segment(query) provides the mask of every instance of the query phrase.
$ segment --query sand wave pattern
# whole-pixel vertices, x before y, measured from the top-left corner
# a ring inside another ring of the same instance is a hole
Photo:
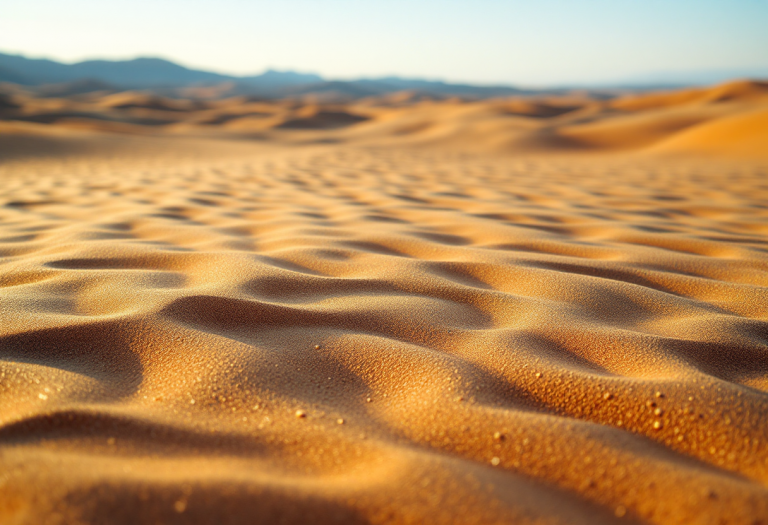
[[[119,158],[97,161],[21,161],[1,166],[0,231],[0,521],[7,523],[623,523],[768,524],[768,168],[752,165],[619,159],[491,160],[445,153],[320,149],[209,160]]]

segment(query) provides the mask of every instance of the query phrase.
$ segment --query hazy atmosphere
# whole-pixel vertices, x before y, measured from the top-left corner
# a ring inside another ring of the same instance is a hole
[[[255,74],[269,67],[313,72],[335,78],[394,75],[480,83],[507,83],[533,85],[610,82],[714,71],[721,77],[768,73],[768,0],[586,0],[582,1],[462,0],[323,0],[248,1],[244,0],[122,0],[105,2],[93,0],[31,0],[5,3],[0,21],[0,51],[72,61],[94,58],[124,59],[139,56],[156,56],[171,59],[188,66],[235,74]]]

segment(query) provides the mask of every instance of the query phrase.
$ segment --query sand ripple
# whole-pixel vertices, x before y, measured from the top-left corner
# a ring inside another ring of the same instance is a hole
[[[18,161],[0,166],[0,408],[0,516],[4,523],[610,523],[758,523],[768,520],[768,169],[757,165],[629,158],[496,159],[412,151],[317,148],[256,155],[245,147],[210,160],[132,157],[84,161]]]

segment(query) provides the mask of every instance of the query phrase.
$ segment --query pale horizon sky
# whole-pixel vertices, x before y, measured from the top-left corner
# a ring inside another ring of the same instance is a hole
[[[349,78],[393,75],[479,83],[536,84],[585,83],[637,77],[658,72],[717,70],[768,69],[768,0],[539,0],[535,2],[518,0],[219,0],[30,0],[8,2],[0,17],[0,51],[71,62],[94,58],[121,59],[149,56],[165,58],[190,67],[237,75],[256,74],[268,68],[318,73],[328,78]]]

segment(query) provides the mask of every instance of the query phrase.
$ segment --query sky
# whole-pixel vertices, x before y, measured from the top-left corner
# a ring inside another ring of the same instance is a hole
[[[488,84],[544,85],[597,82],[637,78],[656,73],[714,70],[768,69],[768,0],[64,0],[3,0],[0,15],[0,51],[72,62],[92,58],[122,59],[146,56],[167,58],[191,67],[231,74],[255,74],[269,68],[314,72],[336,79],[392,75]]]

